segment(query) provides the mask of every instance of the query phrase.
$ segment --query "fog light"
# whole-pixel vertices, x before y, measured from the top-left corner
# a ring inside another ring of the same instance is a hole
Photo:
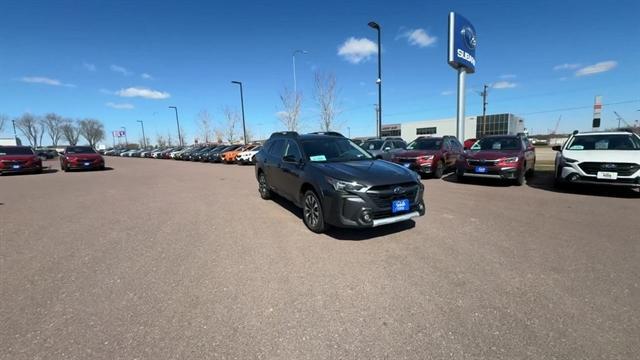
[[[372,220],[372,216],[370,211],[368,210],[364,210],[361,215],[361,219],[366,223],[370,223]]]
[[[423,204],[421,202],[418,206],[418,210],[421,212],[424,211],[424,207],[425,208]]]
[[[574,173],[574,174],[570,176],[569,180],[571,181],[575,181],[579,180],[579,175]]]

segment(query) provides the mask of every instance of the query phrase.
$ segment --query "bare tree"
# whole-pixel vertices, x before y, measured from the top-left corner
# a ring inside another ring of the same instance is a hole
[[[302,92],[294,92],[290,90],[285,86],[283,90],[280,94],[280,99],[282,103],[283,109],[282,111],[278,112],[278,116],[281,123],[285,126],[288,131],[298,131],[300,125],[299,120],[300,110],[302,102]]]
[[[166,143],[167,141],[167,146],[172,146],[173,139],[171,133],[172,132],[168,132],[167,134],[167,138]]]
[[[236,136],[236,127],[240,121],[240,117],[237,111],[232,109],[226,106],[223,110],[224,116],[226,120],[226,127],[224,133],[227,141],[230,143],[237,141]]]
[[[77,145],[80,135],[80,130],[77,124],[72,120],[67,118],[63,120],[61,127],[62,138],[67,141],[69,145],[73,146]]]
[[[29,142],[31,146],[36,147],[38,146],[38,140],[40,136],[41,125],[40,121],[36,117],[28,113],[26,113],[16,120],[16,126],[25,136]]]
[[[336,117],[341,113],[338,97],[338,92],[335,75],[331,73],[327,74],[316,72],[314,76],[314,98],[319,108],[320,114],[320,126],[322,131],[329,131],[336,127]]]
[[[186,140],[187,136],[186,131],[185,132],[184,128],[180,127],[180,134],[179,143],[186,145],[187,144]]]
[[[163,135],[157,134],[156,137],[156,142],[158,147],[165,147],[166,145],[166,141]]]
[[[220,128],[215,128],[214,131],[214,136],[217,143],[222,143],[224,140],[224,131]]]
[[[203,143],[209,143],[212,139],[212,132],[213,134],[212,123],[213,119],[207,110],[201,110],[197,115],[196,124],[199,132],[198,136],[200,136]]]
[[[0,114],[0,132],[1,134],[3,130],[5,125],[8,121],[8,116],[5,114]]]
[[[82,136],[86,139],[88,143],[91,147],[95,147],[97,143],[105,138],[105,133],[103,124],[99,120],[87,118],[79,121],[79,131]]]
[[[62,137],[62,131],[61,127],[64,121],[61,116],[54,113],[49,113],[45,115],[42,121],[44,125],[45,129],[51,140],[54,147],[58,145],[58,143]]]
[[[248,143],[252,141],[253,139],[253,134],[250,128],[246,128],[246,139],[243,138],[244,142]]]

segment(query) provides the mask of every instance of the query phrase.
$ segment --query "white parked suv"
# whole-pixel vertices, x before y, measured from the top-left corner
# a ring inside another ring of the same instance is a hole
[[[562,185],[576,183],[611,185],[640,188],[640,135],[628,132],[592,132],[580,133],[575,131],[562,146],[554,146],[553,149],[557,151],[555,162],[555,185]]]
[[[262,146],[258,146],[248,151],[244,151],[239,153],[236,157],[236,163],[239,164],[243,165],[253,163],[255,163],[255,155],[261,150]]]

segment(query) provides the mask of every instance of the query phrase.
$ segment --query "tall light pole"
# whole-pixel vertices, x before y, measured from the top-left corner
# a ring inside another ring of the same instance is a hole
[[[246,132],[245,121],[244,105],[243,94],[243,87],[242,82],[238,81],[231,81],[231,83],[239,85],[240,89],[241,105],[242,118],[243,130],[243,137],[244,143],[246,146],[247,142]]]
[[[351,138],[350,131],[350,127],[347,127],[348,133],[348,138]]]
[[[296,54],[300,53],[301,54],[308,54],[308,51],[304,50],[295,50],[292,55],[293,67],[293,71],[294,89],[294,93],[297,93],[297,89],[296,70]]]
[[[139,122],[141,124],[143,137],[144,148],[146,149],[147,147],[146,138],[144,128],[144,122],[141,120],[137,120],[137,122]]]
[[[372,21],[368,23],[368,26],[376,30],[377,30],[377,41],[378,63],[378,77],[376,81],[378,85],[378,118],[376,126],[377,137],[381,137],[382,110],[382,105],[381,84],[382,80],[381,79],[382,75],[381,74],[381,29],[379,24]]]
[[[18,141],[16,130],[15,119],[12,119],[13,131],[14,135],[14,139],[16,142],[17,145],[17,139]]]
[[[128,149],[128,141],[127,136],[126,127],[125,128],[124,126],[120,128],[124,130],[125,141],[125,145]]]
[[[176,106],[170,106],[167,108],[173,109],[175,110],[175,114],[177,126],[179,142],[180,146],[183,146],[183,143],[181,135],[180,127],[179,122],[178,111]]]

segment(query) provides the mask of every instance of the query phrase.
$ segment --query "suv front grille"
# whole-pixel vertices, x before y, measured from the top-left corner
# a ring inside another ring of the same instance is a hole
[[[391,208],[392,201],[402,199],[409,199],[411,205],[415,204],[418,193],[419,187],[416,183],[404,183],[402,184],[398,184],[372,187],[366,193],[371,201],[379,208],[386,209]],[[394,189],[398,187],[404,188],[404,192],[398,194],[394,193]]]
[[[598,171],[615,172],[620,176],[631,176],[640,169],[640,165],[632,163],[618,163],[596,162],[585,162],[578,165],[586,174],[593,175],[597,175]]]
[[[467,161],[469,165],[478,166],[476,165],[483,166],[494,166],[497,162],[497,160],[482,160],[468,159]]]
[[[416,158],[404,158],[396,157],[395,160],[400,163],[414,163],[416,160]]]

